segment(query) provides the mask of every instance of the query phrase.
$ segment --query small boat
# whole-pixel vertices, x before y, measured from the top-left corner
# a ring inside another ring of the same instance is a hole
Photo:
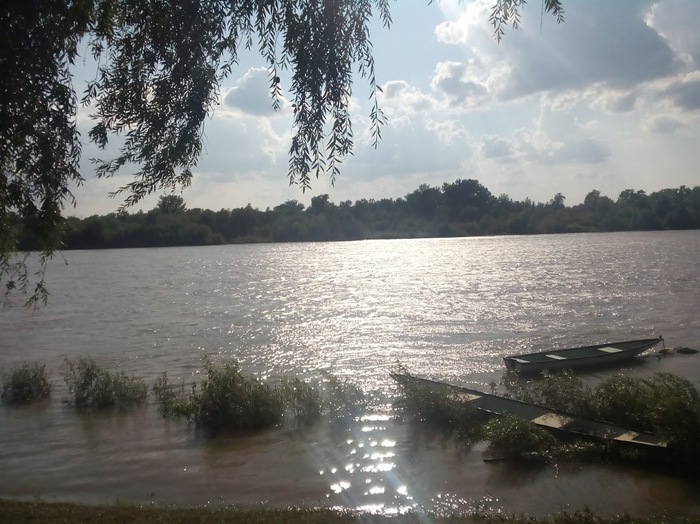
[[[518,372],[522,374],[533,374],[545,371],[568,369],[574,370],[585,367],[605,365],[630,359],[663,341],[662,337],[643,339],[608,343],[564,349],[558,349],[533,353],[507,356],[503,359],[508,370]]]
[[[435,392],[440,392],[457,402],[470,403],[476,410],[496,416],[509,416],[527,421],[558,434],[603,441],[610,441],[627,445],[650,448],[665,448],[669,445],[666,440],[652,433],[631,430],[612,424],[596,420],[588,419],[546,407],[450,384],[417,377],[404,373],[391,373],[392,378],[402,385],[418,384]]]

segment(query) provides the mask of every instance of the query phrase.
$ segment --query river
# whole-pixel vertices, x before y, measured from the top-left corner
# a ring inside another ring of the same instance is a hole
[[[49,304],[35,311],[21,307],[20,295],[0,313],[0,367],[7,369],[24,361],[46,363],[55,385],[51,400],[26,407],[0,406],[0,496],[97,503],[300,506],[341,507],[391,513],[412,509],[450,513],[473,509],[538,514],[588,507],[603,513],[700,515],[700,485],[676,478],[610,466],[553,464],[533,469],[483,461],[483,445],[469,447],[397,418],[390,407],[397,390],[388,373],[398,362],[418,375],[483,389],[503,376],[502,356],[516,352],[663,335],[667,346],[700,346],[700,274],[700,231],[689,231],[281,244],[65,252],[50,263],[47,274],[50,294]],[[316,379],[330,374],[360,386],[371,399],[371,409],[360,421],[342,429],[324,422],[308,429],[278,428],[248,437],[207,438],[185,421],[161,419],[152,401],[133,412],[79,414],[64,402],[67,392],[60,373],[64,359],[87,354],[107,367],[143,377],[149,385],[165,370],[171,380],[196,381],[206,357],[215,361],[237,360],[245,374],[266,378],[290,375]],[[634,375],[670,370],[700,384],[700,355],[676,355],[622,369]]]

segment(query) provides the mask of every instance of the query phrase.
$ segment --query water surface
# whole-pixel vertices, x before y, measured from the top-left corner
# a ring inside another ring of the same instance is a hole
[[[507,512],[544,513],[587,506],[603,512],[700,514],[699,486],[665,476],[602,466],[550,465],[535,470],[484,462],[484,446],[467,447],[418,425],[397,421],[390,407],[396,388],[387,374],[398,361],[419,375],[484,389],[503,375],[502,356],[515,352],[663,335],[667,346],[699,345],[700,282],[696,262],[700,257],[700,232],[672,232],[376,241],[69,252],[51,264],[48,274],[51,295],[49,305],[35,312],[13,305],[0,313],[0,367],[37,360],[48,364],[56,386],[50,402],[24,408],[0,406],[0,496],[99,502],[123,501],[162,504],[244,504],[334,506],[392,512],[413,508],[452,512],[481,506]],[[108,367],[140,375],[150,384],[165,370],[171,379],[197,380],[204,359],[239,361],[245,373],[271,379],[288,373],[316,379],[330,373],[359,385],[372,398],[371,412],[348,428],[323,423],[309,429],[279,428],[250,437],[207,439],[184,421],[161,420],[152,404],[126,414],[79,414],[61,401],[67,395],[60,374],[63,358],[88,354]],[[627,373],[646,374],[661,370],[678,373],[699,384],[700,358],[679,355],[626,368]]]

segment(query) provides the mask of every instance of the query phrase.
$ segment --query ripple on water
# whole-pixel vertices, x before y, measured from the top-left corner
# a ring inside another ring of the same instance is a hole
[[[505,464],[484,464],[481,446],[466,447],[418,425],[406,424],[392,417],[391,400],[397,389],[387,374],[398,362],[424,376],[485,389],[501,378],[504,354],[550,347],[663,334],[668,345],[697,346],[700,287],[695,260],[700,259],[700,232],[662,232],[654,233],[392,241],[69,252],[68,262],[50,266],[51,302],[37,313],[14,306],[0,313],[0,367],[27,360],[45,361],[56,385],[51,402],[23,409],[0,407],[0,496],[34,497],[38,493],[64,500],[169,504],[213,504],[324,505],[391,513],[409,509],[451,511],[476,508],[535,513],[587,506],[604,511],[700,513],[696,485],[646,473],[604,467],[519,469]],[[207,439],[184,421],[163,421],[152,404],[137,412],[101,416],[79,415],[60,402],[67,394],[60,375],[63,358],[89,354],[108,367],[143,376],[150,384],[165,370],[172,381],[199,381],[204,360],[238,360],[246,374],[272,378],[289,373],[316,379],[329,373],[360,386],[370,397],[373,414],[343,428],[326,423],[301,431],[281,428],[247,438]],[[641,367],[676,372],[698,383],[700,358],[678,356]]]

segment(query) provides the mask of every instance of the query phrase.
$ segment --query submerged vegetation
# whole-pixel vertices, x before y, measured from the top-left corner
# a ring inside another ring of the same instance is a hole
[[[621,426],[638,431],[648,431],[667,439],[673,453],[679,457],[688,458],[693,457],[700,458],[700,453],[697,448],[700,441],[700,394],[690,381],[670,373],[656,373],[648,378],[632,378],[622,375],[615,376],[603,382],[594,388],[586,385],[579,376],[567,372],[545,376],[543,380],[526,381],[518,378],[509,378],[505,384],[514,398]]]
[[[698,475],[695,465],[700,457],[700,394],[690,382],[680,377],[666,373],[657,373],[648,378],[613,377],[594,387],[585,384],[581,378],[568,371],[534,380],[526,380],[513,375],[505,375],[503,385],[507,391],[506,396],[585,418],[602,421],[636,431],[655,433],[668,441],[668,447],[660,457],[658,449],[634,449],[615,446],[612,442],[595,442],[578,439],[565,441],[556,440],[551,433],[527,421],[506,417],[492,418],[461,398],[460,388],[429,381],[404,379],[401,375],[393,375],[401,387],[401,397],[395,405],[407,416],[425,422],[450,433],[467,436],[470,441],[479,440],[488,442],[488,449],[493,457],[524,458],[602,459],[631,461],[657,465],[681,474]]]
[[[45,366],[37,363],[32,365],[25,363],[9,371],[3,371],[0,375],[2,386],[1,398],[6,402],[19,404],[45,398],[50,395],[52,388],[52,384],[48,376]]]
[[[71,403],[78,408],[105,408],[109,407],[128,408],[142,403],[147,397],[148,389],[144,381],[135,377],[129,377],[123,372],[110,372],[102,367],[89,357],[78,357],[73,360],[66,358],[64,362],[64,368],[63,375],[71,396]]]
[[[464,389],[443,383],[412,378],[399,366],[399,373],[391,374],[401,387],[393,408],[405,416],[421,421],[471,443],[484,441],[492,458],[586,459],[635,461],[672,469],[677,473],[698,475],[689,465],[700,459],[700,393],[688,380],[666,373],[657,373],[648,378],[613,377],[593,387],[569,371],[535,380],[526,380],[510,373],[503,377],[502,385],[508,397],[582,417],[612,424],[634,431],[655,433],[668,442],[668,448],[651,450],[625,448],[610,442],[583,441],[580,437],[563,442],[547,431],[529,422],[508,417],[495,418],[474,406]],[[165,372],[156,380],[151,390],[162,417],[184,417],[205,431],[252,432],[282,424],[309,424],[325,417],[331,420],[357,420],[366,409],[367,401],[361,389],[336,377],[324,376],[314,381],[285,377],[269,382],[244,376],[236,361],[217,363],[205,361],[203,380],[187,385],[182,381],[173,385]],[[142,379],[120,372],[110,372],[88,356],[66,359],[62,373],[70,395],[68,402],[80,409],[129,408],[142,404],[148,398],[148,387]],[[9,403],[27,402],[50,395],[52,385],[44,365],[26,363],[2,375],[2,399]]]
[[[356,387],[331,377],[317,386],[295,378],[283,378],[276,386],[252,378],[243,376],[236,361],[217,364],[207,361],[205,365],[206,378],[199,384],[193,383],[188,391],[183,382],[178,385],[170,385],[166,372],[157,379],[153,389],[161,414],[165,417],[186,417],[192,419],[199,427],[211,431],[225,430],[247,432],[266,428],[279,424],[286,415],[296,422],[309,423],[317,420],[325,413],[334,419],[355,418],[364,410],[366,403],[362,391]]]
[[[274,382],[268,383],[243,375],[237,362],[233,361],[216,364],[208,360],[204,366],[204,380],[187,385],[182,381],[172,384],[165,372],[157,378],[151,389],[160,414],[164,417],[184,417],[194,421],[199,428],[212,431],[250,432],[278,425],[285,419],[301,424],[313,423],[325,415],[332,420],[350,420],[361,416],[368,403],[362,390],[350,383],[331,376],[325,376],[311,383],[297,378],[283,377]],[[90,357],[80,356],[73,359],[65,358],[62,372],[69,394],[67,402],[79,409],[126,409],[140,405],[147,400],[149,388],[143,379],[122,372],[111,372]],[[19,367],[0,373],[3,401],[9,403],[27,402],[49,396],[52,385],[44,365],[25,363]]]

